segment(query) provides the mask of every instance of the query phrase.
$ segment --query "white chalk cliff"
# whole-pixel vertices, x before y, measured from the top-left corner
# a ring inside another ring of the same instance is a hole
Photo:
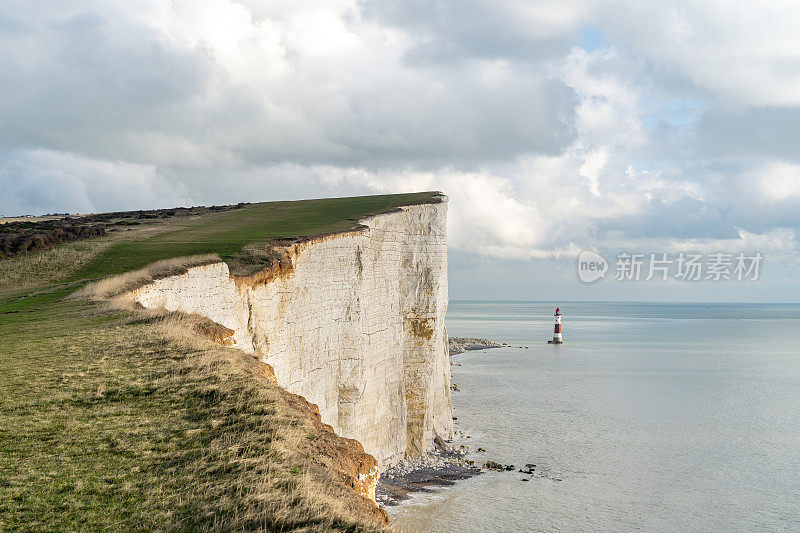
[[[232,343],[272,366],[279,385],[317,405],[323,421],[344,437],[357,439],[384,469],[400,460],[421,455],[433,446],[436,434],[448,440],[453,432],[448,349],[444,318],[448,300],[447,281],[446,220],[447,199],[439,203],[415,205],[363,219],[361,230],[327,236],[288,245],[283,252],[292,264],[273,275],[233,278],[224,262],[190,268],[185,274],[159,279],[126,295],[146,307],[200,314],[232,330]]]

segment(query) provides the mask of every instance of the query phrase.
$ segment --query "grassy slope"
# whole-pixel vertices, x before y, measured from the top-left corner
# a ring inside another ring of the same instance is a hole
[[[398,206],[431,201],[431,194],[418,194],[255,204],[238,210],[149,227],[86,242],[70,243],[25,257],[0,261],[0,527],[27,530],[101,528],[132,530],[167,529],[363,530],[381,527],[381,518],[367,501],[349,492],[325,465],[347,456],[348,445],[325,431],[303,402],[259,378],[256,363],[236,350],[223,348],[186,334],[190,321],[164,315],[143,319],[141,313],[98,309],[97,305],[62,298],[89,280],[132,270],[160,259],[209,252],[231,259],[247,244],[274,239],[320,234],[348,229],[357,218]]]

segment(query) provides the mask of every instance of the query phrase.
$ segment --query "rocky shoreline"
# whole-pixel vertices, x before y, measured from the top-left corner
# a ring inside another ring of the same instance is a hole
[[[501,347],[502,345],[496,342],[486,339],[462,337],[449,337],[448,342],[448,346],[449,354],[452,355],[463,353],[466,351],[488,349]]]
[[[466,479],[481,473],[481,469],[471,465],[463,458],[467,451],[463,445],[457,450],[450,449],[445,443],[444,448],[437,442],[437,450],[421,458],[403,461],[381,474],[376,490],[376,502],[382,507],[388,507],[395,506],[410,498],[412,493],[419,492],[432,492],[436,487],[449,486],[453,485],[456,481]]]

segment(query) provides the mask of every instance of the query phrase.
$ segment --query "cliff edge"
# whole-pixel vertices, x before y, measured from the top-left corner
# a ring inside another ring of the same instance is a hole
[[[276,382],[288,391],[302,396],[318,407],[322,422],[333,427],[338,435],[358,440],[383,469],[405,458],[418,457],[433,447],[436,435],[449,440],[453,433],[447,337],[444,320],[447,304],[446,197],[437,197],[436,202],[407,206],[358,220],[359,228],[320,237],[273,244],[269,252],[277,258],[272,267],[248,276],[233,276],[227,263],[220,261],[189,268],[183,273],[159,279],[122,295],[146,307],[201,315],[227,328],[224,342],[253,355],[272,368]]]

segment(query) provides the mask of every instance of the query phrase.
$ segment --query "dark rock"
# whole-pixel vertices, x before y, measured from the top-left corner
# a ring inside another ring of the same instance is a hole
[[[493,461],[488,461],[484,464],[484,468],[494,471],[502,471],[503,469],[503,465]]]
[[[450,337],[448,340],[449,355],[459,354],[469,350],[478,350],[501,347],[501,345],[493,341],[487,339],[483,339],[460,337]]]
[[[382,506],[393,506],[409,498],[411,493],[418,492],[431,492],[431,487],[444,486],[452,486],[456,482],[480,474],[479,469],[471,466],[450,464],[436,467],[424,467],[399,475],[395,475],[390,472],[382,476],[376,489],[376,498]]]

